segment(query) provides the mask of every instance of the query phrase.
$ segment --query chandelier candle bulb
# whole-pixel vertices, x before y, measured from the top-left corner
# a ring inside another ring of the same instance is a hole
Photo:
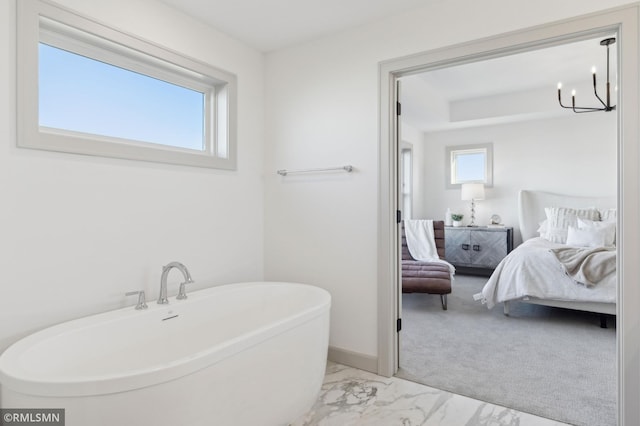
[[[561,105],[561,93],[562,83],[560,82],[558,82],[557,86],[558,100]]]

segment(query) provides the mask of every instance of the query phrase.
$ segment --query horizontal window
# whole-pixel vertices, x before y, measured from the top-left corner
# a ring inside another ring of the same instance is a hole
[[[205,108],[204,94],[147,76],[40,43],[39,56],[39,126],[158,144],[201,151],[205,150],[204,129]]]
[[[19,132],[17,145],[22,147],[216,168],[236,169],[235,126],[235,76],[163,48],[96,23],[57,6],[37,0],[19,1],[18,98]]]

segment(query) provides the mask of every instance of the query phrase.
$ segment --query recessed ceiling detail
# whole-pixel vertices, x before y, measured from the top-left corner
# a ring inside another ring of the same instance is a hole
[[[599,42],[605,37],[600,37],[472,63],[454,66],[403,77],[401,96],[403,121],[419,130],[426,132],[493,124],[566,116],[565,110],[560,109],[554,92],[560,75],[565,79],[564,87],[574,88],[580,93],[588,93],[594,89],[584,77],[594,66],[605,71],[608,65]],[[612,48],[610,52],[610,74],[612,87],[617,84],[617,50]]]

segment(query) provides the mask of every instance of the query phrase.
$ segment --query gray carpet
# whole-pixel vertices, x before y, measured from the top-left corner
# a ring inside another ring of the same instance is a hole
[[[403,294],[403,328],[401,335],[400,370],[396,376],[477,399],[579,426],[614,426],[616,422],[616,344],[615,317],[609,316],[607,329],[600,328],[597,314],[516,303],[512,304],[510,317],[503,316],[501,304],[490,311],[482,304],[473,300],[472,295],[480,291],[487,279],[482,277],[457,276],[453,284],[453,292],[449,296],[448,311],[442,311],[439,295]]]

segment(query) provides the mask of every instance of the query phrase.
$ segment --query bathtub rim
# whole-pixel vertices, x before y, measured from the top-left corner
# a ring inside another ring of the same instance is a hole
[[[89,327],[93,324],[115,321],[123,321],[141,315],[168,310],[172,305],[176,308],[185,301],[176,300],[175,296],[169,298],[170,305],[150,304],[149,309],[141,312],[135,310],[130,306],[67,321],[41,329],[19,340],[7,348],[0,356],[0,386],[11,391],[33,396],[54,397],[72,397],[95,396],[134,390],[165,383],[196,372],[290,330],[299,327],[324,315],[329,316],[331,304],[331,295],[325,290],[316,286],[298,283],[267,281],[255,281],[208,287],[190,293],[194,297],[212,297],[219,292],[238,291],[247,287],[271,285],[304,287],[318,294],[318,303],[310,307],[237,336],[189,356],[141,369],[117,374],[74,377],[70,380],[65,377],[56,377],[46,380],[21,368],[19,361],[20,355],[40,341],[52,338],[62,333],[70,333],[81,327]]]

